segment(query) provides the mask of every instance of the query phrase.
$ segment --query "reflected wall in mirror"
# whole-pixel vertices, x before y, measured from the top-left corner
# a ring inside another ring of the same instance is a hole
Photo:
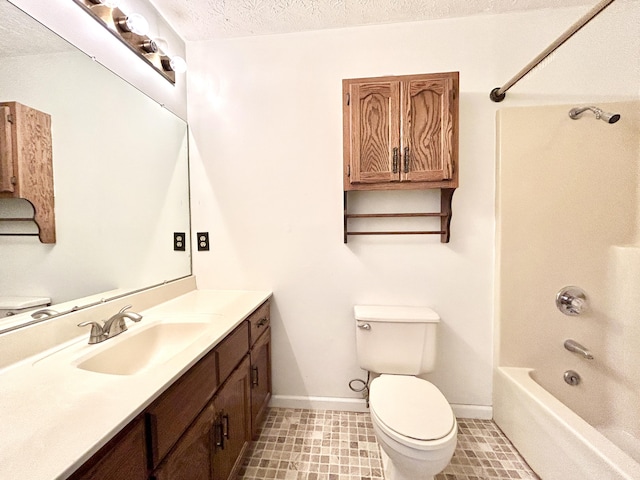
[[[49,296],[54,304],[111,290],[121,293],[191,274],[191,254],[188,241],[186,251],[173,251],[173,232],[190,232],[189,212],[187,126],[185,122],[60,38],[6,0],[0,0],[0,102],[16,101],[51,115],[55,204],[56,244],[44,245],[34,236],[0,236],[0,296]]]

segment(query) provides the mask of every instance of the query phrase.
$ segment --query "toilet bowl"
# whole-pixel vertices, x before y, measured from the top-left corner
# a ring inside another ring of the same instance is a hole
[[[430,480],[447,466],[453,455],[457,442],[457,423],[452,410],[446,399],[436,386],[425,380],[407,375],[389,375],[383,374],[371,382],[369,402],[373,427],[379,443],[388,459],[385,463],[385,480]]]

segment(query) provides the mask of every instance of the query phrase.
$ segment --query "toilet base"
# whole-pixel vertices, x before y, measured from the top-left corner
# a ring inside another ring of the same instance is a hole
[[[426,475],[418,477],[414,475],[409,475],[411,476],[404,475],[396,469],[386,452],[381,448],[380,450],[383,467],[384,477],[385,480],[434,480],[435,477],[431,475]]]

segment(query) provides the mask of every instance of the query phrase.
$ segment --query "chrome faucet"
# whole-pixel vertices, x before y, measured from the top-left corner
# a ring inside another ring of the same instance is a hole
[[[47,308],[43,309],[41,309],[36,311],[31,314],[31,317],[35,319],[44,319],[49,317],[54,316],[59,314],[59,312],[55,310]]]
[[[569,351],[580,355],[587,359],[594,359],[594,357],[590,351],[586,348],[574,340],[569,339],[564,342],[564,347]]]
[[[101,323],[94,321],[88,321],[78,324],[79,327],[91,325],[89,344],[93,344],[100,343],[121,333],[127,330],[125,319],[129,319],[135,322],[139,322],[143,318],[140,314],[133,312],[127,312],[126,310],[132,307],[128,305],[124,307],[117,313],[101,324]]]

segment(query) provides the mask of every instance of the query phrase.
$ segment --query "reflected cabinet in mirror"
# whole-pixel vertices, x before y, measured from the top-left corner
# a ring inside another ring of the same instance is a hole
[[[49,297],[54,305],[97,294],[107,297],[189,275],[191,271],[189,241],[185,251],[173,250],[174,232],[189,233],[189,206],[187,127],[185,122],[37,22],[6,0],[0,0],[0,102],[17,102],[50,115],[56,240],[51,244],[40,243],[38,236],[0,234],[0,297],[15,296]],[[13,211],[31,207],[0,198],[0,216],[11,216]]]

